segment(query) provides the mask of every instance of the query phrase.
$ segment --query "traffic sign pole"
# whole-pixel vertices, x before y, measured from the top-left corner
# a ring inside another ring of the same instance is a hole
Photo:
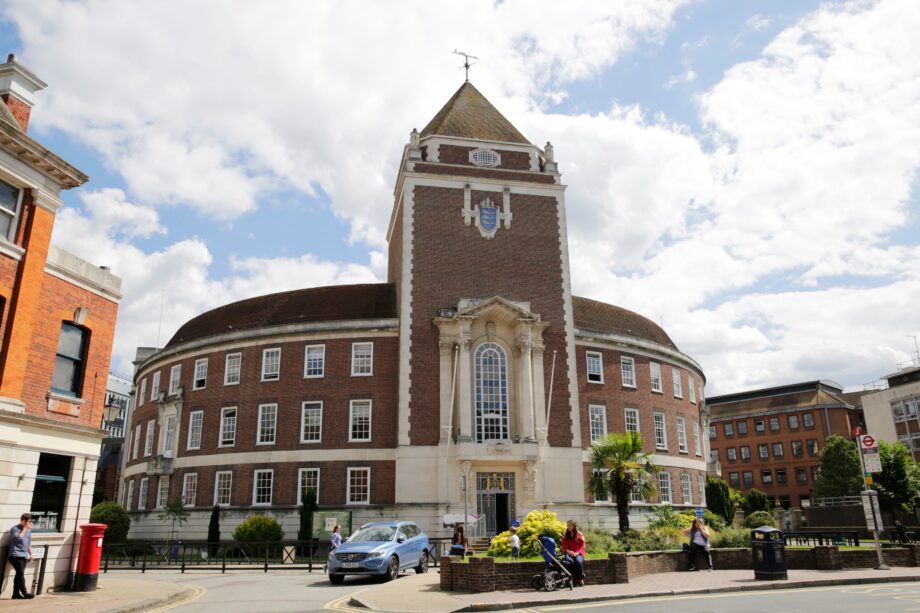
[[[878,529],[879,521],[875,511],[875,506],[872,502],[872,496],[877,494],[871,491],[867,482],[865,485],[865,495],[868,496],[872,512],[872,528],[876,551],[878,559],[878,565],[874,568],[877,570],[890,570],[890,568],[884,563]],[[863,445],[868,442],[870,446],[875,442],[873,438],[867,435],[861,437],[857,437],[859,455],[862,472],[862,477],[865,483],[866,477],[865,464],[863,456]]]

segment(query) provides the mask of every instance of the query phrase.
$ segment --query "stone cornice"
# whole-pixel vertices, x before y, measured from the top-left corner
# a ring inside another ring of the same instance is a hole
[[[43,174],[52,178],[65,189],[77,187],[88,181],[90,177],[14,127],[4,122],[0,122],[0,146],[25,163]]]

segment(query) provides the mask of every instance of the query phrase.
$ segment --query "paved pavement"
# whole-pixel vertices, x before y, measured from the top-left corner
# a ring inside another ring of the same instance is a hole
[[[100,575],[98,591],[87,593],[49,593],[28,601],[2,601],[3,612],[103,613],[171,610],[181,613],[218,610],[222,613],[257,611],[261,613],[334,610],[343,611],[373,610],[406,613],[444,613],[460,611],[516,609],[593,603],[679,594],[700,595],[758,590],[779,590],[812,586],[847,586],[890,581],[920,581],[920,568],[894,568],[888,571],[864,570],[840,571],[789,571],[789,580],[772,582],[754,581],[751,571],[726,571],[686,573],[664,573],[640,577],[627,584],[592,585],[549,593],[530,589],[476,594],[440,591],[437,569],[422,575],[408,574],[391,583],[381,583],[365,578],[348,578],[342,586],[331,586],[323,574],[292,571],[264,574],[260,572],[238,572],[222,575],[214,572],[176,573],[140,573],[129,571]],[[920,585],[913,591],[920,593]]]

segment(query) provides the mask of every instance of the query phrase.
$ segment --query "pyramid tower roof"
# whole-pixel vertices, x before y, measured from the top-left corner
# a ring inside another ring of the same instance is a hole
[[[421,132],[421,137],[437,135],[492,141],[531,144],[471,83],[466,81],[455,93]]]

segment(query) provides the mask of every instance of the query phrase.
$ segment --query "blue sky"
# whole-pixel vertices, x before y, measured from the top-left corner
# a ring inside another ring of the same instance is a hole
[[[89,174],[91,183],[65,194],[54,241],[124,277],[124,293],[116,339],[115,368],[127,368],[134,346],[161,343],[188,317],[228,301],[294,287],[380,280],[385,277],[385,235],[398,157],[411,127],[421,128],[461,83],[456,47],[480,56],[470,79],[534,143],[554,142],[567,190],[574,293],[628,307],[663,323],[680,347],[703,364],[710,394],[823,377],[857,388],[911,357],[911,334],[920,333],[917,196],[920,71],[908,60],[919,13],[910,0],[866,2],[650,0],[570,6],[523,2],[408,5],[394,11],[372,3],[273,3],[268,9],[203,2],[176,12],[169,2],[147,6],[103,0],[34,3],[12,0],[1,3],[0,41],[50,85],[37,99],[31,131],[36,138]],[[168,297],[162,324],[157,319],[163,289]],[[357,25],[349,17],[358,11],[366,17]]]

